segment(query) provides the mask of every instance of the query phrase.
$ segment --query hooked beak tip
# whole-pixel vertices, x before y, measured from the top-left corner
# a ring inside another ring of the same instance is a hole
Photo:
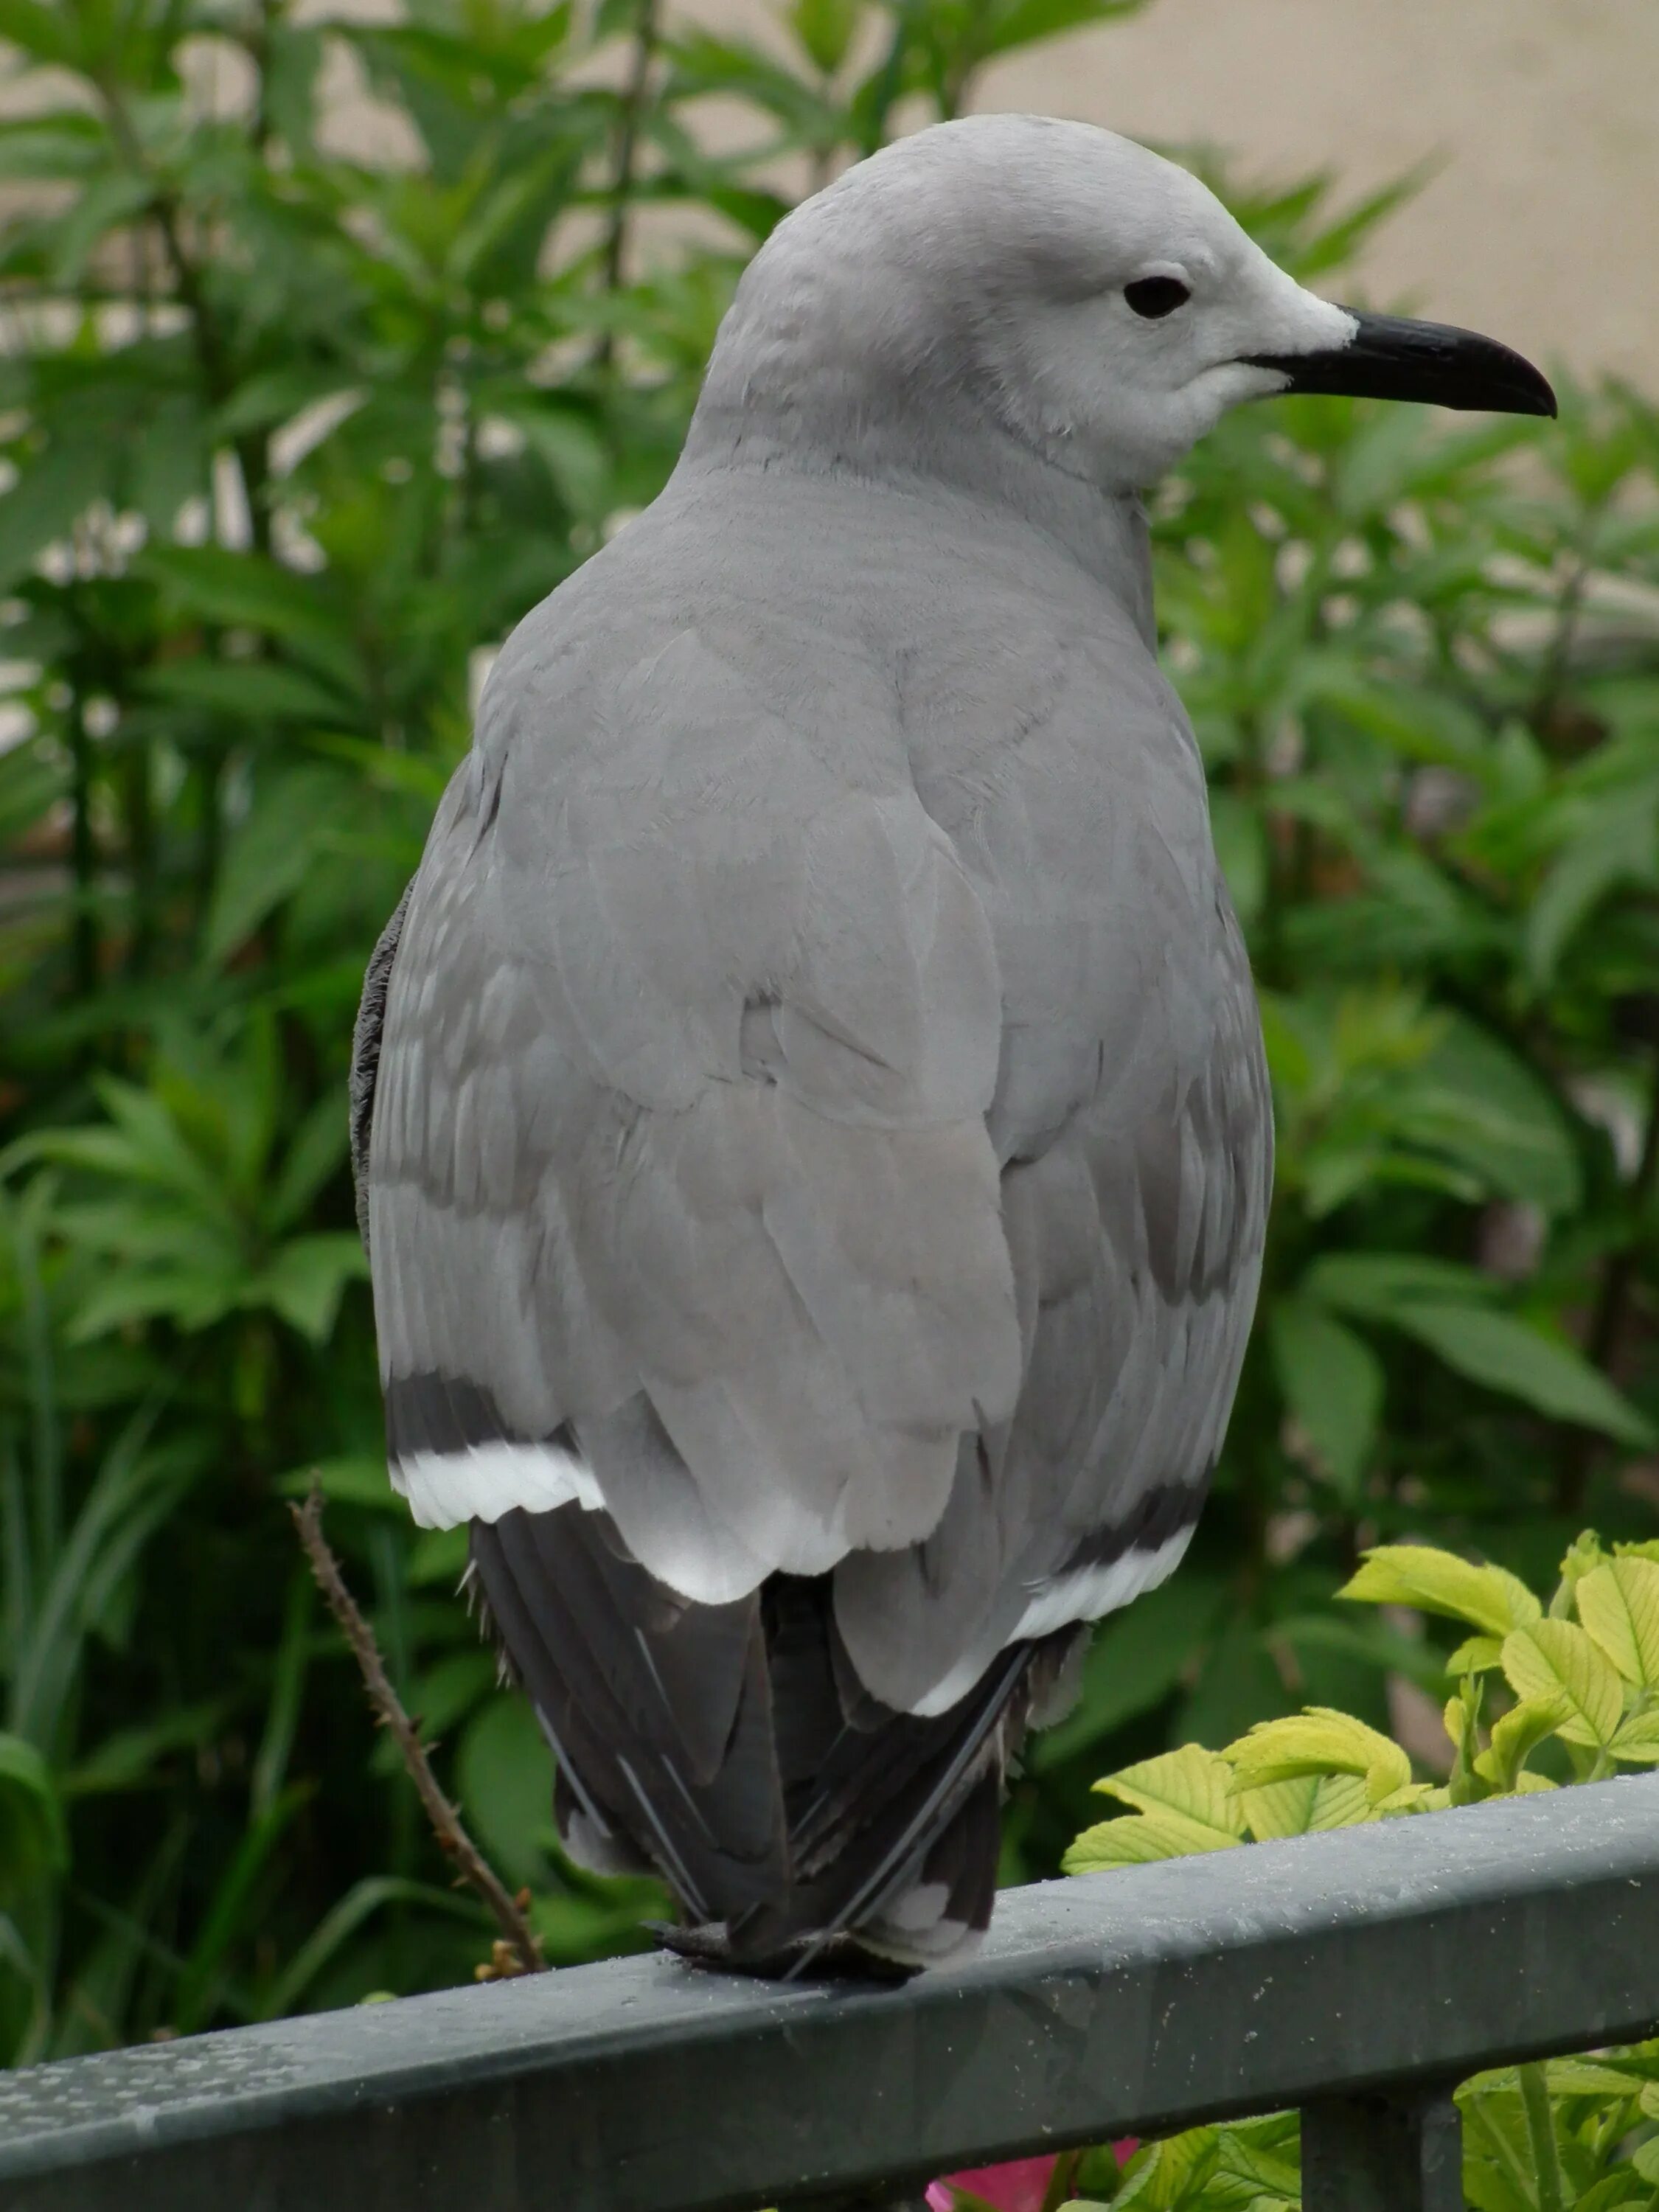
[[[1344,345],[1303,353],[1246,356],[1248,363],[1284,374],[1287,393],[1315,392],[1419,401],[1449,408],[1554,418],[1558,412],[1556,395],[1542,373],[1523,356],[1497,341],[1454,326],[1348,310],[1357,325],[1352,337]]]

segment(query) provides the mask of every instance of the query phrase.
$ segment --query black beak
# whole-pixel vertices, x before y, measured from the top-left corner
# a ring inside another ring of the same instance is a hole
[[[1556,397],[1544,375],[1523,357],[1496,341],[1456,327],[1350,310],[1359,325],[1352,341],[1341,347],[1306,353],[1244,356],[1249,364],[1282,373],[1291,393],[1326,393],[1424,402],[1449,408],[1553,417],[1557,412]]]

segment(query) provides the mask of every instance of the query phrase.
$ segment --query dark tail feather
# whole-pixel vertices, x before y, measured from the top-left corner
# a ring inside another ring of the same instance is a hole
[[[696,1917],[724,1919],[777,1893],[788,1879],[783,1813],[772,1740],[771,1701],[757,1600],[717,1607],[684,1606],[626,1554],[607,1516],[570,1505],[538,1515],[514,1510],[493,1524],[474,1523],[471,1548],[491,1619],[551,1741],[578,1808],[610,1843],[619,1834],[660,1869]]]
[[[948,1955],[988,1925],[995,1884],[1001,1780],[1031,1704],[1073,1632],[1007,1650],[955,1708],[927,1719],[891,1710],[872,1697],[854,1674],[835,1629],[829,1582],[775,1577],[752,1598],[720,1607],[687,1605],[629,1556],[608,1516],[573,1505],[472,1525],[472,1553],[495,1628],[538,1712],[559,1762],[555,1816],[574,1856],[609,1871],[645,1861],[662,1872],[693,1922],[725,1924],[706,1932],[700,1948],[762,1971],[789,1960],[798,1972],[846,1930],[882,1958],[922,1965]]]
[[[946,1827],[933,1841],[908,1882],[885,1899],[878,1915],[861,1924],[860,1936],[876,1951],[920,1963],[952,1956],[989,1929],[1000,1851],[1000,1775],[988,1769],[979,1776]]]

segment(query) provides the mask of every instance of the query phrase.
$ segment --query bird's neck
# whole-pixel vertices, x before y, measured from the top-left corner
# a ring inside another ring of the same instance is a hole
[[[831,365],[778,393],[719,376],[717,361],[698,405],[676,475],[683,487],[727,471],[809,477],[996,512],[1000,520],[1036,532],[1064,551],[1128,611],[1150,647],[1154,644],[1150,553],[1145,511],[1138,496],[1109,492],[1066,469],[1062,460],[1030,445],[963,391],[934,396],[935,404],[894,403],[890,389],[883,405],[851,404]]]

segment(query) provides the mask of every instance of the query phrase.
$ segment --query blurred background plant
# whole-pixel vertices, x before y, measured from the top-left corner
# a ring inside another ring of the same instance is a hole
[[[650,0],[545,9],[510,0],[410,0],[398,22],[326,21],[268,0],[0,0],[27,97],[0,125],[0,817],[8,847],[0,882],[0,2056],[15,2061],[465,1978],[489,1946],[483,1913],[459,1898],[297,1554],[284,1504],[320,1466],[331,1523],[406,1705],[441,1742],[438,1765],[556,1962],[629,1943],[655,1894],[589,1881],[558,1857],[543,1745],[453,1598],[461,1544],[412,1529],[384,1482],[369,1310],[345,1169],[344,1066],[359,975],[458,757],[486,650],[663,481],[734,273],[793,196],[892,132],[965,105],[988,58],[1126,8],[1077,0],[795,0],[763,47],[671,27]],[[1217,832],[1261,978],[1282,1136],[1269,1279],[1217,1495],[1182,1575],[1100,1635],[1076,1714],[1036,1747],[1009,1818],[1009,1878],[1053,1872],[1099,1771],[1318,1703],[1433,1740],[1441,1658],[1414,1607],[1347,1618],[1331,1599],[1365,1543],[1427,1535],[1540,1578],[1585,1516],[1614,1540],[1656,1528],[1659,1134],[1659,416],[1631,391],[1567,392],[1559,426],[1462,425],[1327,398],[1243,411],[1156,498],[1166,646],[1212,766]],[[1254,192],[1221,181],[1244,222],[1301,276],[1327,285],[1395,197],[1344,205],[1326,179]],[[340,82],[375,128],[341,127]]]

